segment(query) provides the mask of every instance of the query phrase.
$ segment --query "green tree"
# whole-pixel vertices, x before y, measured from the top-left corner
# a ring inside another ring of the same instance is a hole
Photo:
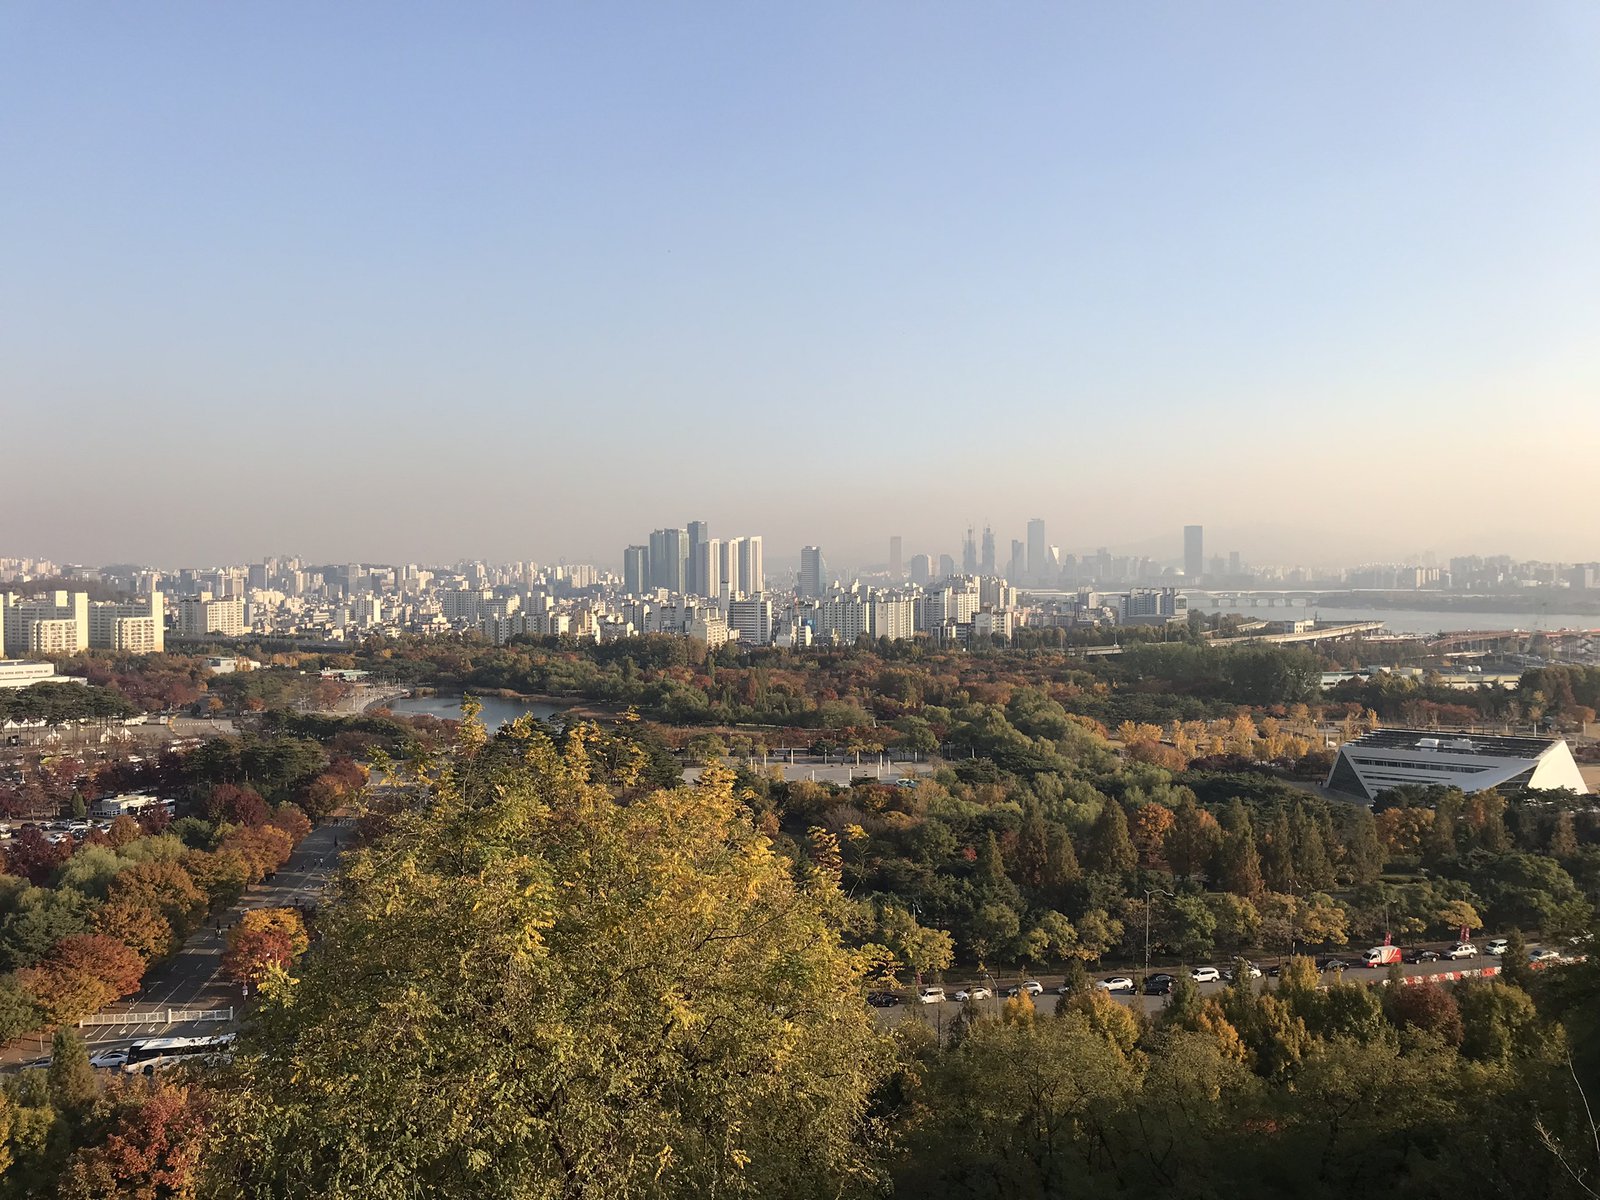
[[[1290,821],[1291,826],[1296,878],[1305,887],[1323,889],[1333,886],[1334,878],[1321,828],[1317,821],[1308,813],[1303,805],[1297,802],[1293,808]]]
[[[1293,893],[1297,883],[1292,836],[1287,811],[1280,805],[1264,835],[1260,852],[1262,873],[1265,885],[1271,891],[1284,894]]]
[[[347,864],[338,900],[319,917],[322,939],[292,987],[271,984],[235,1054],[239,1098],[220,1124],[237,1130],[217,1167],[223,1195],[398,1198],[416,1195],[844,1195],[869,1188],[873,1175],[867,1103],[888,1069],[887,1046],[860,997],[866,963],[843,947],[838,844],[815,833],[809,865],[793,869],[753,827],[725,769],[709,769],[696,787],[618,795],[595,778],[599,732],[580,725],[557,751],[546,734],[526,728],[490,741],[467,730],[459,760],[436,765],[430,806],[394,816],[391,833]]]
[[[1546,846],[1546,854],[1561,861],[1576,857],[1579,849],[1573,817],[1570,812],[1564,810],[1557,815],[1552,827]]]
[[[1370,809],[1361,806],[1352,813],[1346,837],[1343,865],[1349,881],[1356,886],[1371,884],[1380,877],[1386,862],[1386,855],[1377,832],[1376,822]]]
[[[1466,980],[1456,987],[1456,999],[1460,1010],[1463,1033],[1460,1050],[1465,1057],[1483,1062],[1506,1063],[1514,1057],[1527,1056],[1537,1050],[1541,1040],[1538,1017],[1533,1001],[1525,992],[1494,980]]]
[[[50,1064],[48,1070],[48,1086],[52,1104],[61,1112],[78,1116],[84,1115],[100,1095],[100,1087],[90,1063],[87,1046],[82,1037],[72,1028],[57,1028],[53,1038]]]
[[[1127,875],[1133,872],[1137,864],[1137,855],[1130,837],[1126,815],[1120,803],[1108,798],[1103,805],[1090,833],[1091,860],[1089,865],[1091,870],[1113,875]]]
[[[1247,898],[1259,896],[1264,890],[1259,857],[1251,821],[1241,801],[1236,796],[1226,810],[1222,822],[1224,837],[1218,857],[1218,883],[1228,892]]]
[[[1191,878],[1206,871],[1221,844],[1222,835],[1215,819],[1197,804],[1192,793],[1185,791],[1180,797],[1164,841],[1164,853],[1175,874],[1183,878]]]
[[[1514,930],[1508,935],[1506,949],[1501,957],[1499,978],[1509,985],[1519,988],[1527,993],[1532,994],[1535,973],[1530,964],[1526,940],[1520,930]]]

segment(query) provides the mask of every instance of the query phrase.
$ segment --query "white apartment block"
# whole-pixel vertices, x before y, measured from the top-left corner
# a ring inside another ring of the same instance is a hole
[[[199,597],[186,597],[179,603],[178,626],[180,634],[191,637],[220,636],[240,636],[246,632],[244,602],[241,598],[215,599],[203,595]]]
[[[735,631],[742,643],[752,645],[766,645],[771,643],[773,630],[773,610],[771,602],[763,596],[757,595],[745,599],[730,601],[727,622],[729,629]]]
[[[94,648],[102,648],[131,653],[158,653],[164,651],[165,608],[162,593],[156,591],[143,598],[129,602],[92,602],[89,606],[89,645]]]
[[[874,638],[887,638],[891,640],[910,640],[915,634],[915,604],[911,598],[879,597],[873,599],[870,606],[870,620],[869,631]]]
[[[89,602],[87,594],[56,591],[40,597],[21,599],[7,595],[0,602],[3,607],[3,618],[0,622],[0,649],[9,654],[74,654],[89,647]]]

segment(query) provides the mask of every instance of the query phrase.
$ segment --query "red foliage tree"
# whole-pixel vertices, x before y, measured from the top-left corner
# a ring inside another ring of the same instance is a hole
[[[272,826],[282,830],[288,834],[293,844],[297,845],[311,832],[311,823],[303,811],[294,804],[286,802],[277,806],[268,822]]]
[[[38,829],[24,828],[11,842],[6,851],[7,873],[25,878],[36,886],[43,886],[58,867],[71,857],[74,847],[70,840],[52,844]]]
[[[222,959],[223,972],[232,980],[257,986],[274,968],[285,967],[293,960],[294,949],[290,936],[283,930],[276,928],[263,928],[251,930],[241,930],[232,940]]]
[[[1448,1045],[1459,1046],[1463,1037],[1463,1024],[1458,1004],[1453,995],[1437,984],[1429,982],[1418,984],[1400,985],[1387,999],[1390,1019],[1398,1027],[1410,1026],[1437,1036]]]
[[[198,1186],[197,1173],[207,1141],[207,1119],[199,1097],[189,1089],[159,1084],[141,1100],[123,1105],[103,1142],[79,1149],[69,1161],[56,1187],[60,1200],[103,1200],[108,1197],[194,1197]]]
[[[229,783],[213,785],[207,800],[206,805],[207,814],[212,821],[255,826],[265,823],[272,812],[261,796],[253,788]]]
[[[69,936],[58,942],[47,959],[35,967],[17,972],[17,979],[36,999],[48,1020],[59,1023],[75,1020],[137,990],[144,971],[145,961],[137,952],[116,938],[96,933]]]

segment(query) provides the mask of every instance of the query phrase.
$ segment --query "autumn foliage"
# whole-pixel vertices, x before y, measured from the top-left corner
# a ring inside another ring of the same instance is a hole
[[[64,1022],[93,1011],[138,989],[145,963],[137,952],[118,939],[102,934],[82,934],[61,939],[45,962],[17,973],[22,983],[34,997],[47,1018],[53,1022]]]
[[[232,980],[257,986],[274,971],[286,968],[310,943],[300,914],[291,908],[254,909],[245,914],[228,934],[228,946],[223,958],[223,971]]]

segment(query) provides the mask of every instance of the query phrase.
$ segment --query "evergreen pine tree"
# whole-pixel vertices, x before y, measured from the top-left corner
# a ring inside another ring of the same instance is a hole
[[[1272,892],[1292,893],[1297,883],[1294,861],[1292,835],[1286,810],[1280,805],[1264,837],[1260,855],[1264,883]]]
[[[1220,864],[1219,881],[1225,890],[1246,898],[1259,896],[1263,890],[1263,880],[1251,820],[1241,801],[1236,796],[1226,811],[1222,823],[1226,833],[1219,857]]]
[[[1570,812],[1563,811],[1559,813],[1554,823],[1547,843],[1546,852],[1550,857],[1562,860],[1574,857],[1579,850],[1573,818]]]
[[[1136,867],[1137,857],[1129,833],[1126,815],[1120,803],[1108,797],[1091,831],[1091,844],[1094,856],[1090,869],[1108,874],[1125,875],[1132,873]]]
[[[57,1028],[52,1043],[52,1054],[48,1072],[48,1089],[52,1104],[65,1114],[82,1115],[100,1095],[100,1085],[89,1062],[89,1054],[83,1038],[74,1030],[68,1027]]]
[[[1324,889],[1333,885],[1333,875],[1321,829],[1317,821],[1308,814],[1303,805],[1296,802],[1291,818],[1291,824],[1296,878],[1307,888]]]

